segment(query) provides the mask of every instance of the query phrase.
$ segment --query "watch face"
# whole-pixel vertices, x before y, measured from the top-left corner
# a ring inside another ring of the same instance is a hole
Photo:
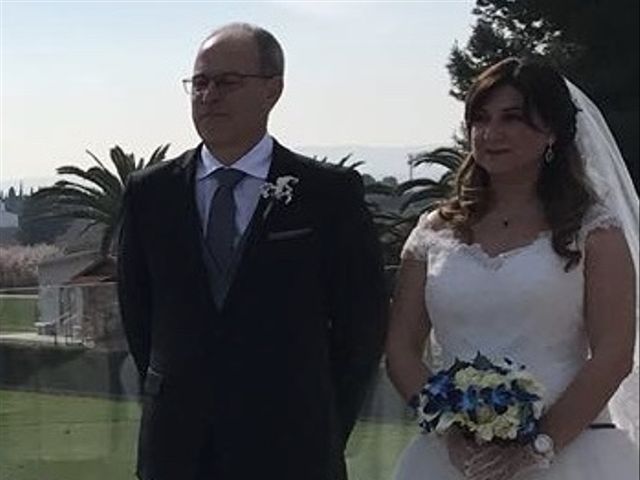
[[[551,438],[547,435],[541,434],[536,437],[534,443],[534,447],[537,452],[544,454],[553,451],[553,442]]]

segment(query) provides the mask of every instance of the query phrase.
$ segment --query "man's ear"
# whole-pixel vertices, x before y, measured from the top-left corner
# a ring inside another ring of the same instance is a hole
[[[265,107],[270,111],[275,105],[279,99],[283,91],[284,86],[283,77],[281,76],[277,76],[272,78],[267,81],[266,90],[266,94],[264,98],[265,102]]]

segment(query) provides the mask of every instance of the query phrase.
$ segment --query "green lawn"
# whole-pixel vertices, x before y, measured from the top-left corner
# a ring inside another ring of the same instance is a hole
[[[0,390],[0,480],[128,480],[134,478],[132,474],[139,409],[137,402],[106,400],[102,399],[20,392]],[[411,425],[396,423],[360,422],[353,435],[347,453],[351,480],[389,480],[397,456],[415,430]]]
[[[37,298],[25,298],[23,297],[17,298],[5,295],[0,296],[0,332],[35,331],[35,323],[37,316]]]

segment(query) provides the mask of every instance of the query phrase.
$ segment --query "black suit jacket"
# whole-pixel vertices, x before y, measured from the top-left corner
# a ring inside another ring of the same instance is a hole
[[[193,480],[204,461],[210,465],[211,480],[334,480],[343,466],[343,448],[356,420],[371,373],[377,367],[383,343],[387,307],[378,244],[364,201],[361,181],[358,174],[296,155],[275,142],[269,181],[288,174],[299,179],[290,205],[261,198],[247,234],[247,239],[224,304],[219,309],[214,302],[203,258],[201,227],[195,204],[194,181],[199,148],[187,152],[177,158],[132,174],[126,189],[119,252],[119,295],[123,322],[131,353],[144,380],[145,394],[138,451],[138,475],[144,480]]]

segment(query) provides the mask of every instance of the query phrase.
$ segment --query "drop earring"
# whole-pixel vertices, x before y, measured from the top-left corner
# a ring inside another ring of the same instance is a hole
[[[548,165],[552,163],[554,159],[553,142],[550,140],[545,151],[544,156],[544,162]]]

